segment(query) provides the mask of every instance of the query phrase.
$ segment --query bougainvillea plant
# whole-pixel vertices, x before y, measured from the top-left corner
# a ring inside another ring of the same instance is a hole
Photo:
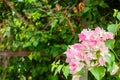
[[[114,36],[111,32],[107,32],[103,29],[99,27],[97,27],[93,30],[89,29],[83,29],[83,31],[79,34],[78,35],[79,39],[79,43],[76,43],[72,45],[70,45],[65,53],[67,58],[66,57],[66,62],[69,63],[70,72],[73,76],[72,80],[79,80],[80,76],[81,76],[80,72],[84,70],[81,70],[85,68],[92,73],[97,80],[101,80],[104,76],[106,71],[109,71],[111,75],[114,75],[118,70],[118,66],[116,65],[114,56],[110,50],[111,49],[113,48],[113,45],[115,41],[114,40]]]

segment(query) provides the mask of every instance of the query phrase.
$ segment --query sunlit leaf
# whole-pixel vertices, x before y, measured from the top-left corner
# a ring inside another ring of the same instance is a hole
[[[31,61],[33,58],[32,52],[28,57]]]
[[[51,27],[54,28],[57,24],[58,20],[56,19],[51,23]]]
[[[114,33],[112,34],[116,34],[116,24],[110,24],[112,25],[108,25],[107,29],[108,31]]]
[[[120,12],[118,12],[117,17],[120,22]]]
[[[63,74],[65,77],[67,79],[70,72],[69,66],[64,66],[62,70]]]
[[[95,66],[97,67],[92,67],[90,70],[90,71],[94,76],[97,80],[102,80],[102,79],[105,75],[105,71],[104,67],[100,66]]]
[[[108,71],[112,72],[112,71],[114,67],[115,63],[114,59],[115,60],[114,54],[112,53],[111,52],[109,56],[107,55],[106,54],[105,58],[107,62],[106,66],[107,66]]]
[[[112,50],[114,49],[114,46],[115,40],[106,40],[105,43],[108,48]]]
[[[58,73],[61,73],[59,72],[63,69],[61,68],[65,65],[59,65],[57,68]]]

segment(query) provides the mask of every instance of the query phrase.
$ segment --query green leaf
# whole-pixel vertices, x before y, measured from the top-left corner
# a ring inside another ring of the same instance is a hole
[[[54,61],[52,64],[52,67],[51,69],[52,73],[57,66]]]
[[[107,29],[108,31],[114,33],[112,34],[116,34],[116,24],[110,24],[112,25],[108,25]]]
[[[25,2],[32,3],[36,1],[37,0],[25,0]]]
[[[58,66],[60,64],[60,60],[59,59],[56,63]]]
[[[38,41],[34,41],[33,44],[34,48],[35,47],[37,46],[39,42]]]
[[[114,9],[114,12],[113,17],[116,17],[118,13],[118,10],[116,9]]]
[[[12,49],[14,51],[15,51],[19,48],[17,46],[13,46]]]
[[[33,59],[38,60],[40,57],[40,52],[38,51],[39,52],[36,51],[32,53]]]
[[[8,72],[10,72],[14,70],[14,66],[9,66],[8,68]]]
[[[10,37],[11,31],[11,27],[7,27],[5,32],[3,36],[4,37]]]
[[[88,12],[90,8],[89,7],[85,7],[84,11],[83,9],[83,13],[84,13]]]
[[[57,68],[57,72],[60,73],[61,70],[64,65],[59,65]]]
[[[86,77],[88,76],[86,75],[88,71],[86,67],[86,66],[82,68],[80,72],[78,72],[81,76]]]
[[[55,70],[54,74],[55,76],[58,72],[59,71]]]
[[[26,42],[23,46],[23,48],[30,47],[32,43],[30,42]]]
[[[102,80],[102,78],[103,78],[105,74],[105,70],[104,67],[100,66],[96,67],[92,67],[90,70],[90,71],[94,76],[97,80]]]
[[[31,60],[33,59],[33,54],[32,53],[27,57]]]
[[[120,28],[120,23],[118,23],[116,27],[116,36]]]
[[[19,48],[19,44],[17,43],[13,43],[12,50],[15,51]]]
[[[56,19],[51,23],[51,27],[54,28],[57,24],[58,20]]]
[[[111,55],[106,55],[105,57],[107,61],[107,63],[111,64],[115,61],[115,57],[113,53],[112,52],[108,53]]]
[[[103,1],[98,5],[104,8],[110,7]]]
[[[70,72],[69,66],[64,66],[62,70],[63,74],[67,80],[67,78]]]
[[[35,12],[31,14],[33,18],[34,21],[38,19],[40,19],[41,15],[40,13],[36,11],[37,12]]]
[[[109,40],[107,40],[106,39],[105,44],[109,49],[113,50],[114,48],[114,46],[115,40],[113,39]]]
[[[49,74],[48,76],[47,74],[47,79],[50,80],[58,80],[58,76],[55,76],[51,74]],[[42,78],[41,80],[43,80]]]
[[[105,58],[107,62],[106,64],[107,70],[111,73],[113,70],[116,63],[115,62],[115,57],[113,53],[111,51],[109,56],[106,55]]]
[[[119,20],[120,22],[120,12],[118,12],[117,17]]]

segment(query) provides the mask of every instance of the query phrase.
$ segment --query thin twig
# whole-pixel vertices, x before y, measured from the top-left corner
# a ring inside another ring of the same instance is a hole
[[[66,17],[66,19],[68,26],[71,30],[72,32],[73,37],[75,33],[75,31],[68,17]]]
[[[42,29],[42,31],[48,28],[49,26],[52,22],[53,21],[49,21],[47,25]]]
[[[118,56],[117,55],[114,50],[111,50],[114,54],[117,60],[120,62],[120,60]]]
[[[43,12],[47,13],[47,11],[43,10],[45,9],[39,8],[37,9]]]

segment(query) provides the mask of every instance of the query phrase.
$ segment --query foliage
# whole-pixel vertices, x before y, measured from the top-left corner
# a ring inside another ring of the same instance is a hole
[[[32,51],[30,55],[26,57],[11,57],[7,68],[0,66],[0,79],[11,80],[17,79],[17,80],[21,79],[36,80],[66,80],[66,78],[70,80],[71,76],[67,78],[68,74],[67,66],[65,63],[65,55],[63,54],[65,50],[66,50],[68,45],[75,43],[78,41],[77,35],[80,33],[83,28],[88,28],[88,27],[92,29],[96,27],[97,26],[101,26],[105,29],[107,29],[111,31],[116,34],[115,39],[115,41],[114,50],[116,54],[115,58],[119,57],[116,61],[120,66],[118,59],[120,58],[119,51],[120,53],[119,45],[120,43],[119,38],[120,34],[119,27],[119,19],[120,13],[119,15],[119,7],[115,7],[117,6],[112,4],[114,3],[118,3],[119,5],[120,1],[118,0],[99,0],[93,1],[95,0],[90,0],[84,1],[80,0],[0,0],[0,50],[4,51],[5,50],[10,50],[14,51],[21,50],[27,50]],[[114,80],[120,80],[119,73],[114,76],[109,76],[109,73],[105,75],[104,80],[114,78]],[[52,71],[57,70],[56,75],[51,71],[52,67],[52,63],[56,63],[60,58],[60,64]],[[117,8],[118,12],[116,12],[116,15],[113,19],[113,9]],[[89,73],[89,79],[93,80],[93,76]],[[112,26],[108,28],[106,27],[108,24],[112,25]],[[111,30],[114,28],[115,31]]]
[[[55,73],[54,74],[55,76],[58,72],[60,75],[61,70],[66,79],[68,79],[68,76],[70,72],[69,67],[70,66],[65,66],[64,64],[60,64],[60,60],[56,61],[58,62],[53,62],[52,65],[51,71]]]
[[[91,69],[91,73],[94,75],[97,80],[101,80],[102,78],[103,76],[104,78],[105,72],[105,71],[104,67],[100,66],[98,67],[94,67]],[[98,74],[98,72],[99,72],[99,73]]]

